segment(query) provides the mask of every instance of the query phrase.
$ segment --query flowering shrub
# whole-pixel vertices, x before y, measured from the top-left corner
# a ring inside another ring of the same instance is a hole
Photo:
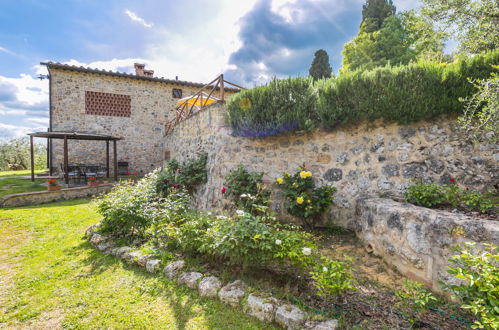
[[[448,260],[456,266],[449,266],[449,273],[462,282],[457,285],[445,285],[446,288],[454,292],[464,303],[461,307],[469,310],[474,314],[479,316],[479,320],[477,320],[471,328],[499,329],[499,248],[492,244],[484,244],[483,250],[477,248],[474,243],[468,242],[461,248],[455,250],[459,253]]]
[[[343,262],[322,257],[320,262],[315,265],[315,269],[311,272],[312,278],[315,282],[315,285],[318,291],[318,295],[323,296],[335,295],[340,294],[348,290],[355,290],[355,287],[352,285],[353,279],[351,272],[345,269],[346,264]]]
[[[254,205],[268,206],[271,192],[265,188],[262,179],[264,172],[249,172],[241,165],[240,165],[230,172],[226,177],[227,188],[223,187],[222,190],[225,194],[233,199],[236,206],[251,213],[256,211]]]
[[[197,159],[189,159],[182,163],[180,163],[175,159],[168,162],[167,166],[161,171],[157,179],[156,186],[158,193],[164,196],[168,195],[172,190],[176,190],[182,188],[193,194],[198,185],[203,184],[207,182],[207,171],[206,166],[208,157],[208,153],[201,153]]]
[[[493,192],[483,194],[477,191],[461,189],[456,183],[455,179],[450,179],[448,186],[435,183],[425,183],[421,181],[416,181],[406,190],[406,201],[420,206],[429,207],[448,205],[454,208],[461,207],[466,209],[475,210],[485,213],[493,210],[498,207],[489,196],[493,194]]]
[[[90,177],[89,176],[88,181],[93,182],[94,182],[98,179],[95,177]]]
[[[142,236],[160,211],[158,198],[156,194],[155,185],[158,174],[157,170],[142,179],[135,185],[129,181],[114,187],[109,193],[98,198],[96,202],[99,212],[102,216],[102,230],[121,237]]]
[[[57,180],[48,180],[47,183],[49,186],[57,186]]]
[[[327,185],[316,188],[310,171],[305,171],[304,168],[292,175],[284,173],[282,178],[277,178],[276,182],[284,191],[286,209],[290,214],[301,218],[307,226],[311,227],[314,220],[328,208],[333,202],[333,194],[337,188]]]

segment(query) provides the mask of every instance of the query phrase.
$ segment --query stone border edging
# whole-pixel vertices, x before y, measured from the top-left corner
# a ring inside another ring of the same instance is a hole
[[[161,272],[168,279],[192,289],[197,289],[200,296],[218,299],[224,304],[234,307],[241,307],[245,313],[255,317],[263,322],[276,324],[283,328],[290,330],[306,329],[311,330],[333,330],[337,328],[338,320],[318,321],[307,320],[309,315],[296,306],[277,299],[271,296],[249,291],[247,285],[241,281],[237,280],[224,286],[218,277],[203,274],[196,271],[182,272],[185,266],[185,260],[176,260],[167,265]],[[161,269],[161,260],[157,259],[152,255],[145,255],[138,251],[134,251],[131,247],[125,246],[117,247],[111,239],[99,233],[100,222],[91,226],[86,230],[85,235],[93,247],[105,254],[115,256],[130,264],[134,264],[144,268],[150,273],[158,273]]]
[[[0,197],[0,208],[15,207],[44,204],[59,201],[87,197],[110,191],[114,184],[104,184],[106,185],[92,186],[86,186],[69,188],[53,191],[40,191],[11,194]]]

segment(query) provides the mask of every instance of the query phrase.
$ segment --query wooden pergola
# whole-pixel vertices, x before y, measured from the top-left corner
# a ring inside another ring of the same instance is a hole
[[[83,140],[106,141],[106,169],[107,177],[110,177],[110,162],[109,145],[111,140],[113,143],[113,156],[114,178],[116,181],[118,178],[117,143],[117,141],[123,138],[106,135],[86,133],[55,131],[57,132],[41,132],[29,133],[30,139],[31,169],[31,179],[33,183],[35,181],[34,170],[34,146],[33,139],[34,137],[41,138],[46,138],[50,141],[52,139],[64,139],[64,164],[63,164],[65,175],[65,184],[69,186],[68,163],[68,140]]]

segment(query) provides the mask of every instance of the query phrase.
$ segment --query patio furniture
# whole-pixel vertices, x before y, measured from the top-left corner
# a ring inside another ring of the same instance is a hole
[[[40,138],[46,138],[50,141],[53,139],[63,139],[64,141],[63,147],[64,157],[64,164],[62,168],[65,179],[65,184],[69,186],[70,171],[68,161],[68,140],[85,140],[106,141],[106,177],[110,176],[110,170],[109,142],[113,141],[113,153],[114,175],[115,180],[117,181],[118,175],[117,148],[117,141],[123,138],[106,135],[89,133],[71,132],[62,132],[64,131],[54,132],[50,131],[48,132],[37,132],[28,134],[30,137],[31,175],[31,179],[33,183],[35,182],[34,165],[34,145],[33,140],[35,137]],[[49,164],[49,169],[52,170],[52,164]]]
[[[64,168],[63,164],[60,164],[61,170],[63,174],[63,177],[68,177],[68,183],[69,185],[69,180],[73,179],[73,182],[76,182],[76,178],[78,178],[78,183],[80,179],[80,172],[74,169],[74,167],[68,166],[68,170],[67,174],[64,170]]]

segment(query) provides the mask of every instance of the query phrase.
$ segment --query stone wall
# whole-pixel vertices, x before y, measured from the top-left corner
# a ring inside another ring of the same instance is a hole
[[[130,170],[146,173],[161,165],[164,157],[163,137],[165,133],[165,125],[167,121],[173,118],[177,100],[172,97],[172,88],[181,88],[184,97],[194,94],[200,88],[189,86],[182,86],[163,82],[133,79],[131,78],[50,68],[51,83],[52,131],[76,131],[110,135],[124,137],[118,144],[118,161],[128,161]],[[130,117],[106,116],[89,114],[85,113],[85,95],[88,91],[92,92],[109,93],[130,96],[131,113]],[[69,163],[105,164],[105,141],[83,141],[69,140]],[[59,170],[63,161],[62,140],[53,140],[53,167]],[[232,93],[226,92],[227,97]]]
[[[109,184],[110,185],[101,185],[94,187],[79,187],[63,189],[56,191],[48,191],[30,192],[7,195],[0,198],[0,207],[6,208],[9,207],[15,207],[35,205],[58,201],[89,197],[110,191],[113,185]]]
[[[452,282],[452,277],[447,273],[448,259],[454,254],[451,247],[463,242],[472,241],[478,243],[491,242],[499,246],[499,225],[496,221],[477,219],[463,215],[420,207],[405,203],[399,203],[389,199],[369,199],[359,201],[357,206],[358,224],[357,236],[365,243],[368,249],[395,267],[402,273],[413,279],[424,282],[435,291],[443,291],[438,281]]]
[[[483,190],[498,184],[499,174],[497,166],[499,159],[499,146],[484,144],[474,145],[461,137],[454,121],[447,119],[441,119],[430,122],[421,122],[406,126],[380,122],[340,128],[332,132],[316,132],[309,134],[262,138],[231,137],[231,131],[225,120],[225,105],[219,102],[176,126],[173,132],[166,137],[164,143],[172,158],[185,159],[203,150],[209,153],[209,182],[198,191],[199,208],[223,207],[224,202],[220,190],[229,171],[241,163],[249,170],[266,172],[266,182],[272,182],[285,171],[293,172],[303,165],[310,169],[319,184],[333,184],[338,190],[335,196],[336,205],[326,216],[324,220],[353,229],[357,228],[355,210],[356,201],[362,198],[383,197],[401,198],[413,177],[436,181],[447,182],[452,178],[468,187]],[[279,213],[282,209],[282,205],[278,202],[273,206]]]

